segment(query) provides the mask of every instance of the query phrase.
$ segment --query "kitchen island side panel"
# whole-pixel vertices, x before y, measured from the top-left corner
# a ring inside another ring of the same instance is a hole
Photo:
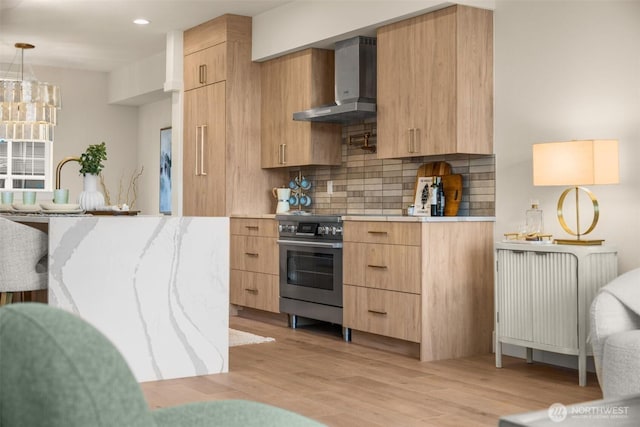
[[[222,217],[95,217],[51,217],[49,223],[49,304],[73,312],[89,322],[107,336],[124,356],[139,382],[228,372],[229,248],[229,219]]]

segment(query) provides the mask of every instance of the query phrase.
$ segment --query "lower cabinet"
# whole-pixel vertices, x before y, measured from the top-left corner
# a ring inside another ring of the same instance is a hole
[[[253,218],[231,218],[230,261],[231,268],[230,275],[230,302],[236,305],[279,313],[279,276],[277,236],[277,225],[275,219]]]
[[[276,275],[237,270],[232,269],[230,277],[231,284],[230,289],[230,302],[237,305],[278,313],[279,311],[279,299],[278,276]]]
[[[390,222],[346,220],[344,224],[344,326],[359,331],[419,343],[421,361],[427,361],[461,357],[490,352],[492,347],[493,313],[493,221],[422,222]]]
[[[344,285],[343,296],[345,302],[344,313],[344,321],[347,326],[354,329],[414,342],[420,342],[420,296],[408,293],[374,289],[364,287]]]

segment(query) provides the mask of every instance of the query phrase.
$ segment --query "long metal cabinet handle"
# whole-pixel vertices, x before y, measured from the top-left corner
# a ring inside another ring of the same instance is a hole
[[[205,132],[207,129],[207,125],[203,125],[202,128],[200,146],[201,153],[200,154],[200,162],[201,168],[200,166],[202,176],[206,176],[207,174],[204,169],[204,150]],[[208,139],[208,134],[207,137]]]
[[[207,81],[207,65],[205,64],[201,64],[199,67],[199,83],[204,85]]]
[[[282,150],[283,144],[279,144],[278,149],[278,164],[282,164]]]
[[[368,312],[376,314],[385,315],[387,315],[387,312],[385,311],[376,310],[368,309]]]
[[[196,126],[195,141],[195,167],[195,176],[199,176],[198,165],[198,134],[200,129],[201,131],[201,126]]]
[[[283,146],[282,153],[283,151],[282,160],[283,158],[282,164],[287,164],[286,155],[286,143],[281,145]]]
[[[245,255],[252,257],[258,257],[259,255],[258,253],[246,252],[245,251]]]
[[[324,242],[306,241],[284,240],[278,239],[277,243],[291,246],[308,247],[330,248],[337,249],[344,247],[342,242]]]
[[[420,151],[420,130],[419,128],[415,128],[414,131],[414,141],[413,152],[416,153]]]
[[[408,130],[408,152],[411,153],[413,152],[413,130],[414,129],[410,128]]]
[[[381,231],[369,230],[368,233],[371,234],[377,234],[386,235],[389,233],[386,231]]]
[[[387,269],[388,267],[384,265],[376,265],[368,264],[367,267],[379,269]]]

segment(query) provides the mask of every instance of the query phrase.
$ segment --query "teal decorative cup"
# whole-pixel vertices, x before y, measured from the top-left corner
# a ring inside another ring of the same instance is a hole
[[[67,189],[55,189],[54,192],[54,196],[53,200],[55,204],[67,204],[69,199],[69,190]]]
[[[1,200],[3,205],[11,205],[13,202],[13,193],[8,191],[3,191],[1,195]]]
[[[35,204],[36,200],[36,192],[34,191],[24,191],[23,194],[23,204],[26,205],[31,205]]]

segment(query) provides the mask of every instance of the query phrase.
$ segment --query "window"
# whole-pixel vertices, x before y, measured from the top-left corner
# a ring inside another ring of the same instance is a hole
[[[0,189],[23,189],[52,190],[51,179],[52,161],[51,144],[43,141],[18,141],[0,140]]]

